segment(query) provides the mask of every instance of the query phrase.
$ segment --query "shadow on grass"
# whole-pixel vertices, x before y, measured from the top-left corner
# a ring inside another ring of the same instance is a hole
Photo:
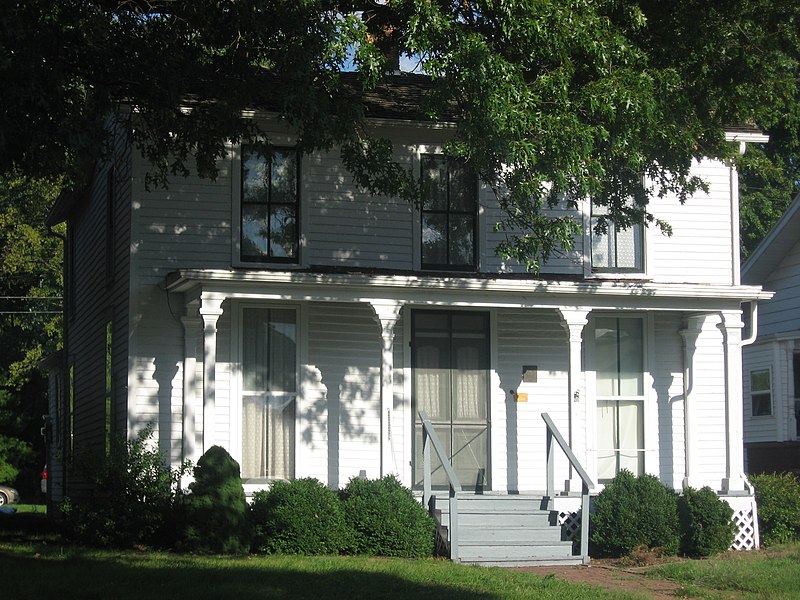
[[[28,555],[0,551],[0,570],[3,574],[4,594],[12,598],[48,598],[55,597],[128,599],[182,597],[202,600],[276,598],[320,600],[345,598],[350,599],[432,599],[490,600],[500,597],[492,593],[472,590],[470,585],[417,582],[390,572],[393,568],[371,568],[367,559],[318,558],[304,559],[293,557],[251,558],[207,558],[162,554],[70,552],[60,556],[58,548],[50,547],[43,554],[39,552]]]

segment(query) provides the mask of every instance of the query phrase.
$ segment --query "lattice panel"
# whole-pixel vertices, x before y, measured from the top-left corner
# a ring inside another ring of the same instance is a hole
[[[733,543],[730,548],[733,550],[752,550],[758,548],[756,516],[751,508],[734,511],[732,519],[738,529]]]
[[[562,529],[562,533],[565,539],[571,541],[577,541],[580,532],[581,518],[581,511],[573,512],[563,511],[563,510],[558,513],[558,522]]]

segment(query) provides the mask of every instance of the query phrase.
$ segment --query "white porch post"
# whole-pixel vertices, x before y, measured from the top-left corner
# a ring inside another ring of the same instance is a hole
[[[203,336],[204,340],[203,365],[203,454],[214,444],[214,426],[216,405],[215,388],[216,352],[217,340],[217,322],[222,312],[221,305],[224,300],[223,297],[209,295],[204,292],[201,296],[199,311],[203,321]]]
[[[575,455],[585,466],[587,462],[586,441],[588,432],[587,431],[586,397],[583,376],[582,365],[583,331],[588,321],[589,309],[573,309],[559,308],[563,326],[568,335],[569,350],[568,393],[569,417],[569,445]],[[570,479],[565,482],[565,491],[581,491],[582,483],[575,470],[570,467]]]
[[[381,329],[381,393],[380,408],[381,412],[380,461],[380,473],[381,477],[395,472],[391,446],[392,436],[391,424],[392,420],[394,399],[393,372],[393,350],[394,328],[403,304],[393,300],[372,300],[370,303],[375,314],[375,318]]]
[[[201,319],[198,312],[199,303],[196,299],[186,303],[186,315],[180,318],[184,328],[183,398],[183,404],[182,427],[183,431],[182,446],[183,451],[182,456],[183,460],[190,460],[196,464],[198,457],[196,440],[196,421],[197,379],[196,375],[197,347],[201,323]]]
[[[684,419],[685,459],[685,472],[682,487],[700,488],[698,477],[698,459],[695,449],[697,445],[696,440],[696,409],[693,394],[695,378],[694,356],[696,349],[697,340],[701,332],[705,316],[699,315],[686,318],[686,327],[679,332],[683,340],[684,360]]]
[[[741,334],[744,326],[741,317],[741,311],[737,310],[722,311],[722,322],[719,327],[723,334],[723,340],[725,356],[725,382],[727,427],[726,446],[727,461],[726,468],[726,476],[722,481],[722,490],[727,493],[745,492],[743,450],[743,412]]]

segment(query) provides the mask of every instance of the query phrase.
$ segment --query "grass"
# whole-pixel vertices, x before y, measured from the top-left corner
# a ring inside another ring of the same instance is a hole
[[[413,560],[360,557],[309,557],[287,556],[204,557],[152,551],[91,550],[67,545],[50,528],[42,507],[31,507],[0,520],[0,579],[4,596],[16,599],[62,597],[81,599],[138,599],[150,597],[190,597],[194,600],[261,598],[301,600],[361,599],[468,600],[565,599],[632,600],[642,596],[566,582],[555,578],[502,569],[465,566],[438,559]],[[729,553],[705,560],[676,560],[646,569],[649,577],[674,581],[682,585],[681,596],[714,600],[788,599],[800,597],[800,543],[755,552]]]
[[[730,552],[705,560],[685,560],[661,565],[648,570],[648,576],[677,582],[683,586],[682,593],[689,597],[711,599],[734,598],[742,600],[800,598],[800,544],[796,543],[752,552]]]
[[[42,527],[46,522],[44,514],[19,513],[0,521],[0,570],[4,597],[19,599],[61,597],[80,599],[137,599],[152,597],[189,597],[195,600],[217,600],[251,598],[267,598],[299,600],[359,599],[470,600],[516,599],[559,600],[564,599],[635,600],[641,596],[570,583],[559,579],[497,568],[469,567],[438,559],[413,560],[360,557],[311,557],[285,556],[205,557],[150,551],[89,550],[64,544],[58,536]]]
[[[16,509],[18,513],[37,513],[41,514],[46,515],[47,510],[46,505],[42,504],[15,504],[10,506]]]

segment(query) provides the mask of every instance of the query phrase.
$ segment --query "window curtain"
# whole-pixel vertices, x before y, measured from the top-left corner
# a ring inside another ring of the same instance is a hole
[[[291,479],[294,475],[296,375],[296,334],[295,311],[290,309],[245,309],[243,316],[242,466],[242,477],[246,479],[255,478],[270,478]]]
[[[597,400],[597,458],[598,478],[602,481],[612,479],[621,469],[627,469],[636,475],[644,473],[644,404],[643,321],[637,318],[603,318],[595,320],[595,359]]]

